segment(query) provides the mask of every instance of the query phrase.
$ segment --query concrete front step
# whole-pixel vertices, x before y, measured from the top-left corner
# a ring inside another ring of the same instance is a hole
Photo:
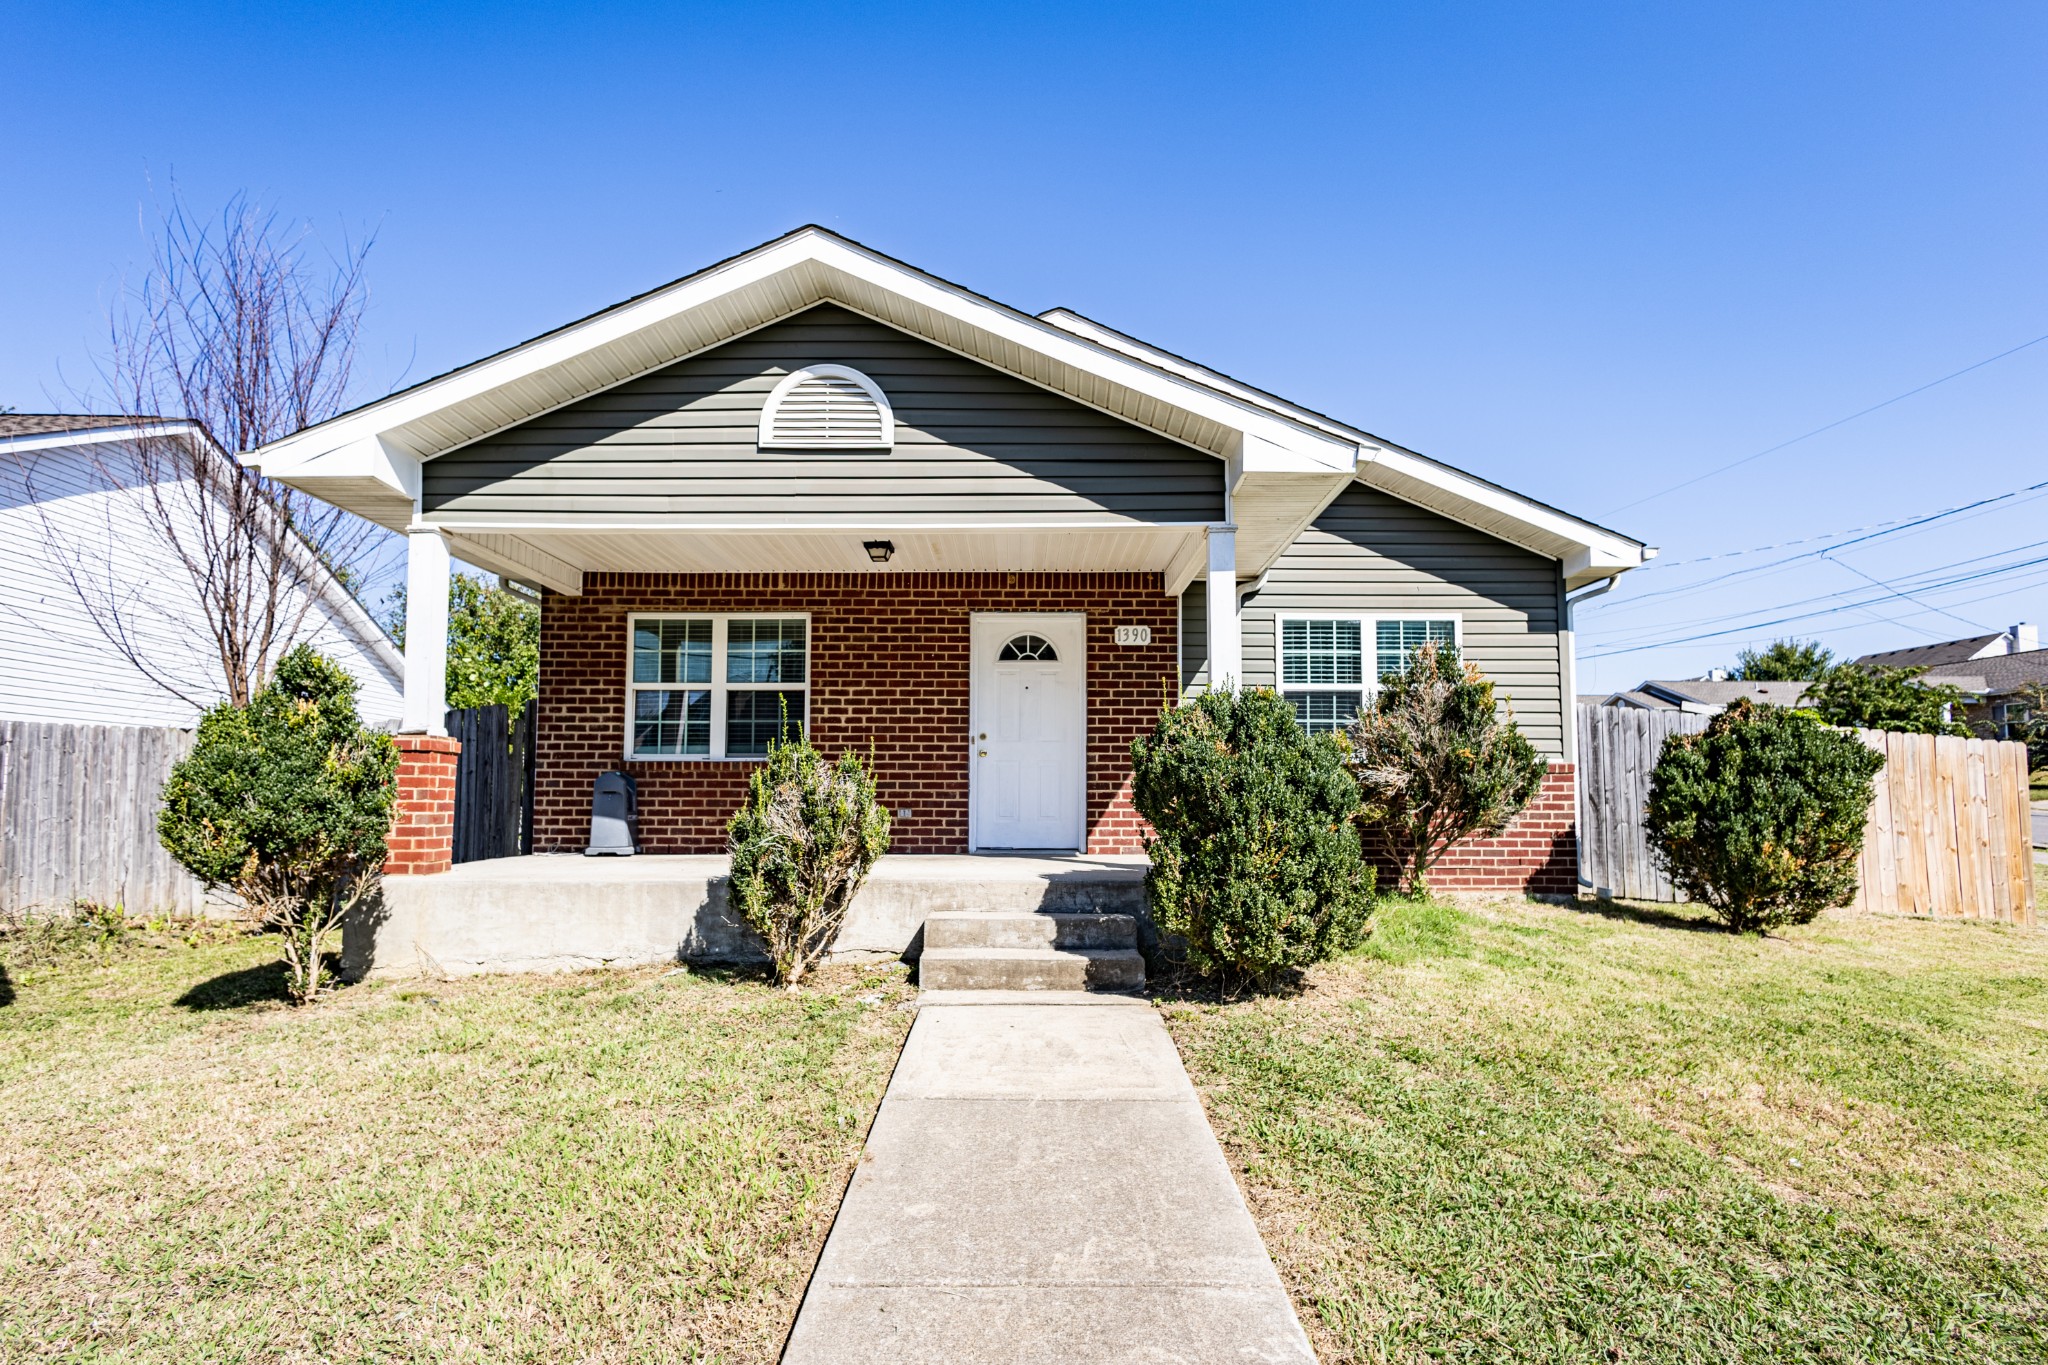
[[[1134,948],[1069,948],[927,947],[919,959],[918,978],[920,987],[927,990],[1127,990],[1141,988],[1145,980],[1144,960]]]
[[[1137,921],[1133,915],[1116,913],[1001,913],[943,912],[930,915],[924,923],[924,949],[983,948],[1020,949],[1045,948],[1078,949],[1103,948],[1129,949],[1137,946]]]

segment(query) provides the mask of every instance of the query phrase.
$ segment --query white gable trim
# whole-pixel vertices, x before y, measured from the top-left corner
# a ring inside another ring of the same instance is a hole
[[[245,458],[265,472],[398,529],[415,514],[423,462],[828,301],[1222,459],[1255,555],[1270,558],[1353,478],[1563,563],[1573,587],[1634,567],[1646,558],[1642,545],[1144,344],[1061,309],[1033,318],[815,227],[808,227],[645,295],[272,444]]]

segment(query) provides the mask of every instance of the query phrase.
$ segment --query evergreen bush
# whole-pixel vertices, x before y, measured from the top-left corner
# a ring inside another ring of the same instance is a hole
[[[1713,718],[1705,732],[1668,737],[1653,773],[1646,820],[1652,850],[1674,884],[1738,932],[1764,932],[1787,924],[1808,923],[1827,907],[1849,905],[1856,893],[1858,859],[1882,754],[1802,712],[1753,704],[1744,699]]]
[[[1184,941],[1190,962],[1199,972],[1237,982],[1270,983],[1277,971],[1326,959],[1360,942],[1371,906],[1375,874],[1362,862],[1353,818],[1359,799],[1333,735],[1304,733],[1289,703],[1270,690],[1213,691],[1185,705],[1167,708],[1152,731],[1132,743],[1135,805],[1153,829],[1147,885],[1156,926]]]
[[[326,982],[320,951],[323,938],[379,885],[391,820],[398,756],[392,737],[364,729],[355,709],[356,682],[345,670],[305,645],[290,652],[245,708],[223,702],[201,717],[192,752],[174,767],[163,789],[158,835],[171,856],[209,886],[232,888],[257,920],[281,935],[291,998],[299,1004],[314,1000]]]
[[[1384,856],[1400,870],[1404,891],[1412,896],[1426,895],[1428,871],[1456,844],[1475,835],[1498,836],[1536,795],[1549,767],[1513,721],[1512,710],[1499,714],[1491,681],[1460,659],[1456,650],[1431,642],[1413,651],[1402,671],[1384,677],[1369,706],[1348,726],[1349,763],[1361,793],[1360,825],[1368,850]]]
[[[1818,641],[1787,638],[1774,641],[1763,650],[1744,649],[1739,652],[1733,676],[1744,681],[1815,681],[1825,676],[1833,662],[1832,652],[1822,647]]]
[[[1902,732],[1970,737],[1972,730],[1958,719],[1965,697],[1957,687],[1921,682],[1925,667],[1903,668],[1846,664],[1830,669],[1807,691],[1800,705],[1830,725]]]
[[[801,737],[771,741],[766,762],[751,774],[748,800],[728,823],[731,858],[731,897],[743,917],[767,942],[778,982],[793,986],[830,949],[855,894],[889,843],[890,816],[875,800],[875,784],[856,754],[848,752],[833,763]]]

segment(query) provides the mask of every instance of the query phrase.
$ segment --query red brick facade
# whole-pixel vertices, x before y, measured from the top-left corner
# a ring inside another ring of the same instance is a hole
[[[872,751],[880,799],[890,809],[914,812],[893,825],[892,850],[907,853],[963,853],[968,846],[970,618],[975,611],[1083,611],[1087,613],[1087,849],[1095,854],[1141,852],[1146,831],[1130,800],[1129,744],[1149,728],[1176,686],[1177,606],[1151,574],[906,573],[749,575],[586,574],[581,598],[547,594],[543,609],[534,827],[536,852],[579,852],[588,839],[592,782],[604,770],[623,769],[637,778],[641,848],[653,853],[718,853],[725,848],[725,822],[743,799],[754,759],[626,760],[624,754],[629,615],[636,612],[808,613],[810,617],[810,721],[812,738],[825,752]],[[1575,788],[1572,766],[1554,763],[1536,800],[1503,837],[1462,845],[1432,871],[1431,886],[1444,890],[1507,890],[1568,896],[1576,891]],[[1148,646],[1115,645],[1117,625],[1150,626]],[[455,760],[445,766],[451,793]]]
[[[448,871],[452,866],[456,773],[462,743],[454,738],[402,733],[394,737],[400,756],[393,821],[384,871],[387,875],[428,874]]]
[[[892,850],[907,853],[962,853],[968,849],[970,617],[973,612],[1086,612],[1087,846],[1089,852],[1141,852],[1144,829],[1130,802],[1129,748],[1177,689],[1177,608],[1154,573],[890,573],[753,575],[585,574],[583,596],[546,595],[543,608],[534,817],[535,851],[576,851],[587,843],[593,779],[610,768],[631,772],[637,781],[641,848],[652,853],[713,853],[725,850],[725,822],[743,799],[754,760],[625,760],[624,755],[630,612],[804,612],[810,615],[810,734],[822,750],[870,752],[882,804],[914,813],[894,823]],[[1148,646],[1118,646],[1113,631],[1122,624],[1151,628]]]
[[[1571,764],[1553,763],[1535,799],[1500,838],[1472,840],[1455,848],[1428,874],[1431,889],[1444,891],[1483,890],[1521,891],[1534,895],[1573,896],[1577,890],[1575,771]],[[1383,871],[1382,886],[1392,886]]]

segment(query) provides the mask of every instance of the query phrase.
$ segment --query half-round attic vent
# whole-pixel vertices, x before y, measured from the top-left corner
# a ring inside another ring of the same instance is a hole
[[[771,392],[762,410],[758,441],[762,449],[816,449],[887,450],[893,447],[894,429],[892,409],[878,385],[858,371],[841,365],[823,364],[802,368],[783,379]]]

